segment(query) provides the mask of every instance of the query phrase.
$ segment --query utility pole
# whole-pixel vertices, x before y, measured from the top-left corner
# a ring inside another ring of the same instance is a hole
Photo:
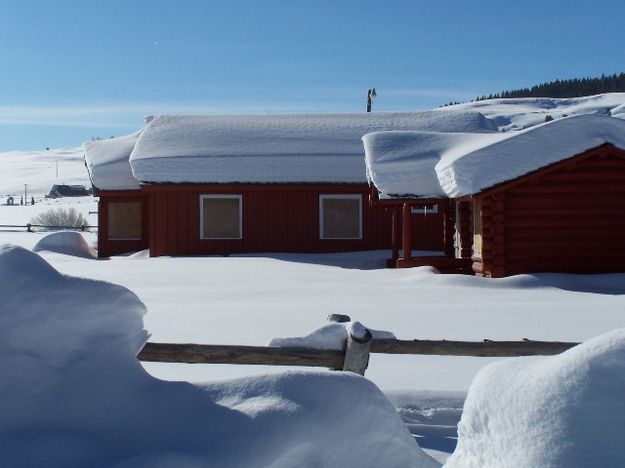
[[[367,99],[367,106],[366,110],[367,112],[371,112],[372,103],[372,99],[373,99],[378,96],[377,95],[375,88],[368,90]]]
[[[26,206],[27,202],[27,190],[28,184],[24,184],[24,203]]]

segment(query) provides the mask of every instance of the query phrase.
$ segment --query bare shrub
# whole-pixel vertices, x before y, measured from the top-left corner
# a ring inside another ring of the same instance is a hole
[[[81,228],[83,229],[89,226],[88,222],[84,216],[74,208],[65,209],[61,208],[56,209],[51,209],[38,215],[30,220],[30,225],[37,225],[46,226],[41,229],[50,230],[56,227],[61,228]]]

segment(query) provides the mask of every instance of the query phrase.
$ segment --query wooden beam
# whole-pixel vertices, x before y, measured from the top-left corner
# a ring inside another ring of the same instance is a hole
[[[344,351],[338,350],[320,350],[304,348],[282,347],[248,346],[157,343],[147,343],[138,356],[139,360],[149,362],[207,363],[289,366],[308,366],[327,367],[333,369],[342,369],[344,362]]]
[[[455,256],[454,247],[455,221],[455,211],[454,202],[451,200],[447,200],[443,203],[444,223],[444,251],[445,255],[451,257]]]
[[[321,350],[306,348],[227,345],[176,344],[168,343],[150,343],[146,344],[138,356],[139,360],[147,362],[241,364],[254,365],[326,367],[339,370],[345,367],[345,350]],[[480,342],[437,340],[413,340],[375,339],[370,342],[370,353],[491,357],[504,357],[559,354],[578,344],[574,342],[552,342],[527,340],[519,341],[500,341],[484,340]]]
[[[580,343],[568,342],[552,342],[525,340],[521,341],[497,341],[485,340],[481,342],[450,341],[444,340],[409,340],[379,339],[373,341],[371,347],[371,353],[398,354],[443,355],[489,357],[502,357],[544,355],[556,355]]]
[[[391,245],[392,254],[391,258],[394,263],[399,257],[399,251],[400,235],[401,223],[399,205],[393,205],[392,210],[392,222]]]

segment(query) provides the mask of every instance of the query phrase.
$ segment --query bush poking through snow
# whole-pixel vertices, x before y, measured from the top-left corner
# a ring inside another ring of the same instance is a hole
[[[52,209],[38,215],[30,220],[30,224],[45,226],[41,229],[48,230],[56,227],[73,228],[79,228],[88,227],[89,225],[85,217],[74,208],[65,209],[61,208],[56,209]]]

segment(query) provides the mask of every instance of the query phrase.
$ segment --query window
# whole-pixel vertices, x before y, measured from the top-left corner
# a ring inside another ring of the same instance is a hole
[[[108,240],[141,240],[142,236],[142,203],[138,201],[134,202],[110,202],[108,205]]]
[[[200,239],[242,239],[242,195],[200,195]]]
[[[437,214],[438,212],[438,204],[431,204],[433,205],[416,206],[412,206],[411,209],[411,213],[414,214]]]
[[[357,194],[341,194],[329,195],[320,195],[319,201],[320,209],[320,239],[362,239],[362,196]]]

